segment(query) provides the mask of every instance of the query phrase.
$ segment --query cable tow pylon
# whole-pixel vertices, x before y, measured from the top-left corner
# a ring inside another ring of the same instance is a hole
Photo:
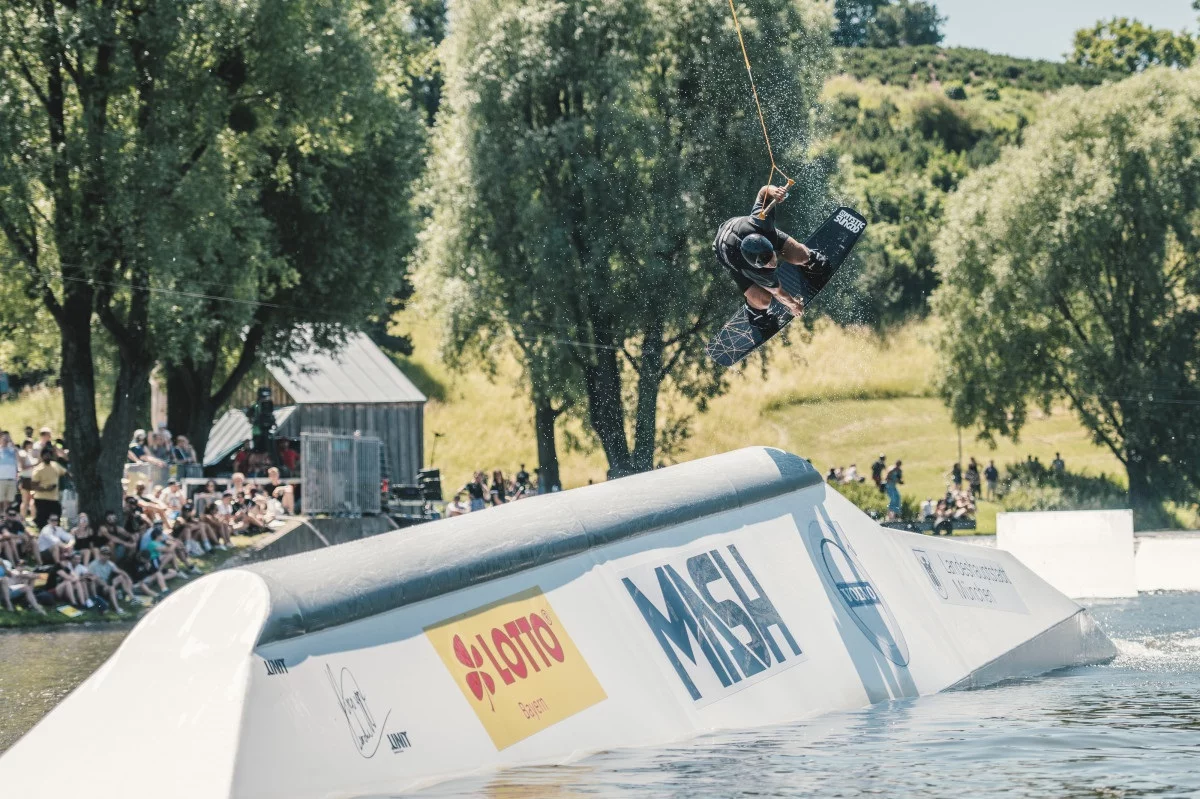
[[[776,171],[786,180],[786,189],[790,189],[796,183],[776,163],[774,157],[767,126],[755,82],[751,64],[738,17],[736,11],[734,0],[728,0],[731,13],[741,49],[763,135],[771,165],[771,170],[767,183],[772,184]],[[772,200],[758,213],[758,218],[764,219],[776,203]]]

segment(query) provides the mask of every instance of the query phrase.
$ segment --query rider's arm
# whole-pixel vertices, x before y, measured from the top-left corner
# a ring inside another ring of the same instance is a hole
[[[780,247],[780,257],[785,261],[797,266],[807,264],[810,258],[810,251],[805,245],[790,237],[787,237]]]
[[[792,295],[780,285],[773,288],[766,289],[770,293],[795,316],[799,316],[803,312],[804,304],[802,299]]]

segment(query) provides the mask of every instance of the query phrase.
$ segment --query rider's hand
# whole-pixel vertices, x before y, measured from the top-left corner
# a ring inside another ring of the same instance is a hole
[[[804,310],[804,304],[802,299],[788,295],[777,295],[777,298],[794,317],[798,317],[802,315]]]
[[[777,204],[782,204],[787,197],[787,191],[784,187],[771,185],[766,188],[766,193],[768,200],[772,200]]]

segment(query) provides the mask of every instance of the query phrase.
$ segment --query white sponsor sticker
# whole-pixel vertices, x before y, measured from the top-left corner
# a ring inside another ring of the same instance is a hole
[[[982,607],[1016,613],[1027,614],[1028,610],[1022,601],[1016,588],[1006,572],[1004,565],[994,560],[931,549],[913,548],[912,552],[923,570],[933,590],[943,602],[970,607]]]
[[[842,210],[835,217],[835,222],[853,233],[859,233],[865,226],[865,222],[857,218],[846,211]]]

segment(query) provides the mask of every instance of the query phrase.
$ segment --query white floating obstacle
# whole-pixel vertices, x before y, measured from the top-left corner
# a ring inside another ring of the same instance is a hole
[[[1072,598],[1121,597],[1136,596],[1138,588],[1135,574],[1133,516],[1131,510],[1095,510],[1000,513],[997,517],[996,548],[1009,552],[1058,590]]]
[[[881,528],[825,484],[808,462],[779,450],[748,449],[204,578],[171,598],[139,624],[109,661],[0,759],[0,782],[7,796],[36,795],[52,780],[55,792],[103,797],[340,797],[394,794],[476,770],[518,764],[561,762],[581,752],[666,742],[713,730],[763,725],[1109,659],[1116,651],[1084,611],[1006,553]],[[135,751],[160,740],[170,751],[137,759],[136,768],[114,768],[113,751]],[[76,748],[80,732],[96,731],[102,742]],[[180,776],[178,758],[205,764]]]
[[[1011,553],[1040,577],[1070,598],[1123,598],[1150,591],[1200,591],[1200,533],[1183,531],[1134,532],[1132,512],[1127,510],[1000,513],[997,518],[997,536],[990,542],[982,537],[971,543],[993,543],[997,548]]]

